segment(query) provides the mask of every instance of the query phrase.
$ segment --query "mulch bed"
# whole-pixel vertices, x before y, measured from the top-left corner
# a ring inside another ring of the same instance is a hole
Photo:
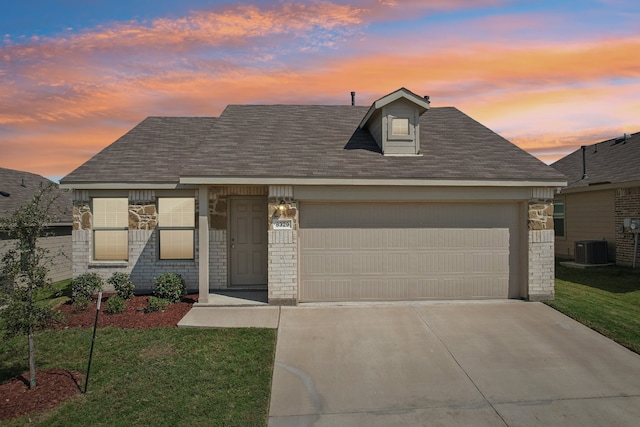
[[[29,373],[22,374],[7,381],[0,385],[0,420],[6,420],[29,414],[41,414],[53,409],[69,398],[81,394],[82,374],[59,369],[37,370],[36,378],[37,384],[35,390],[28,390]],[[131,300],[127,301],[125,311],[117,314],[108,314],[104,311],[107,307],[106,301],[110,295],[103,295],[98,322],[98,327],[108,327],[146,329],[157,327],[175,327],[191,308],[198,298],[198,294],[191,294],[182,299],[180,303],[172,304],[163,312],[145,313],[148,296],[134,296]],[[84,311],[78,311],[69,303],[62,304],[58,309],[64,316],[64,322],[52,325],[52,329],[76,328],[93,328],[96,312],[96,305],[95,301]]]
[[[0,420],[6,420],[29,414],[39,414],[53,409],[66,400],[80,393],[81,387],[81,374],[60,369],[37,370],[35,389],[29,391],[29,371],[0,385]]]
[[[105,311],[107,307],[106,301],[110,295],[103,294],[100,313],[98,321],[98,327],[110,326],[120,328],[126,328],[147,329],[157,327],[174,327],[186,315],[198,298],[198,294],[187,295],[178,303],[172,304],[163,312],[145,313],[148,296],[134,296],[131,300],[127,301],[125,311],[117,314],[107,314]],[[92,328],[95,322],[96,304],[90,304],[86,310],[78,312],[69,302],[59,306],[59,311],[63,313],[66,320],[64,324],[54,324],[53,329],[60,329],[73,327],[86,328]]]

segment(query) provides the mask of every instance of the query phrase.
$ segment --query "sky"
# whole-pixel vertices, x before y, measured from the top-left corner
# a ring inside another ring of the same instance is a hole
[[[640,4],[637,0],[525,1],[493,0],[354,0],[275,0],[236,2],[193,0],[29,0],[20,2],[0,0],[0,166],[37,173],[56,180],[67,174],[149,116],[218,116],[227,104],[350,104],[350,91],[356,91],[356,104],[364,106],[401,87],[431,98],[431,107],[454,106],[548,164],[582,146],[640,130]]]

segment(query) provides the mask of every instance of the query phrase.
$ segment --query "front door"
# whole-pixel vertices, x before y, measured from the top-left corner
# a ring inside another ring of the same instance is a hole
[[[267,242],[268,235],[267,230],[268,225],[267,220],[267,200],[263,197],[248,197],[244,198],[230,198],[230,217],[229,252],[231,272],[230,277],[230,286],[267,285],[267,253],[268,249]]]

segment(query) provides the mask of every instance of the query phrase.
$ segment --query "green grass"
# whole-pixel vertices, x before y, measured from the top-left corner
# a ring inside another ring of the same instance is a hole
[[[552,307],[610,338],[635,352],[640,354],[640,271],[622,267],[610,267],[586,269],[575,269],[556,265],[556,300],[546,303]]]
[[[71,284],[71,279],[70,279],[52,284],[50,288],[46,289],[40,289],[36,294],[36,300],[55,308],[56,307],[68,301],[72,297]]]
[[[37,425],[50,426],[99,426],[145,425],[170,426],[180,425],[199,426],[266,425],[276,336],[275,329],[194,329],[160,328],[144,330],[105,328],[98,329],[88,392],[77,399],[73,399],[49,414]],[[74,329],[38,332],[35,336],[37,369],[54,367],[82,372],[86,371],[90,342],[90,331]],[[25,337],[17,337],[0,342],[0,383],[27,370],[27,341]],[[28,423],[28,417],[11,421],[6,425],[24,425]]]

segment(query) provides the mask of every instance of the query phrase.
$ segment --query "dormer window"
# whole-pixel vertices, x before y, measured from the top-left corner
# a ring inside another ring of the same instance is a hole
[[[392,136],[410,136],[409,123],[409,118],[392,118],[392,133],[391,131]]]
[[[403,88],[374,102],[370,109],[361,121],[359,127],[368,129],[379,147],[383,155],[400,156],[420,155],[420,116],[429,109],[428,101]]]
[[[414,140],[415,130],[414,131],[415,126],[413,117],[413,111],[407,109],[401,106],[400,111],[395,111],[391,114],[388,114],[386,122],[387,134],[386,141],[403,141],[406,143]],[[392,106],[389,110],[395,110]],[[383,109],[387,110],[387,106]]]

